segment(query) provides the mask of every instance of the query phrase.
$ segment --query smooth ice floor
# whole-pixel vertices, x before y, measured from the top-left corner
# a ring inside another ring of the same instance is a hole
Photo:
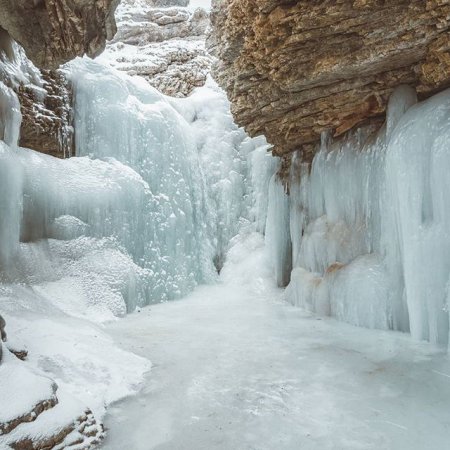
[[[450,364],[447,356],[429,345],[415,342],[406,334],[372,331],[309,315],[281,300],[281,291],[274,288],[265,267],[262,247],[253,236],[250,250],[248,242],[234,255],[235,262],[225,270],[222,284],[200,288],[184,300],[152,306],[108,326],[110,332],[122,347],[152,360],[153,367],[140,393],[111,406],[105,422],[108,433],[104,449],[141,450],[160,449],[175,450],[228,449],[232,450],[337,449],[422,449],[449,449],[450,442]]]

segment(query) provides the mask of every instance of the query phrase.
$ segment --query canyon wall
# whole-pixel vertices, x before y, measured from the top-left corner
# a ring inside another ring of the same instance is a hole
[[[354,127],[370,123],[382,124],[388,99],[394,88],[403,83],[416,88],[421,98],[426,97],[448,86],[450,81],[450,2],[446,0],[352,0],[335,1],[213,0],[212,31],[208,46],[219,60],[214,69],[214,76],[227,92],[235,119],[253,136],[264,134],[274,146],[274,153],[280,155],[301,149],[305,160],[310,160],[322,132],[330,129],[336,137]]]
[[[20,218],[23,205],[21,198],[23,177],[18,145],[59,157],[71,156],[73,147],[72,90],[64,72],[57,67],[77,56],[88,55],[94,57],[104,49],[107,39],[111,39],[116,31],[114,13],[119,0],[0,0],[0,180],[3,196],[0,200],[0,234],[1,238],[0,260],[8,251],[10,233],[18,233],[19,224],[9,227],[7,221],[15,218],[10,209],[14,204]],[[36,370],[31,361],[37,357],[37,349],[27,350],[17,338],[17,327],[7,338],[5,327],[12,327],[8,317],[8,324],[0,314],[0,405],[0,448],[32,449],[75,448],[88,449],[98,445],[104,434],[103,427],[96,419],[92,411],[70,393],[61,379],[56,384],[44,370]],[[35,185],[38,176],[42,174],[50,185],[51,174],[48,168],[41,166],[36,175],[26,178],[31,185]],[[3,259],[0,263],[3,280],[8,277],[5,270],[6,263]],[[2,288],[0,295],[4,301],[10,292]]]
[[[11,37],[23,47],[29,59],[36,65],[41,68],[55,69],[62,64],[76,57],[86,54],[94,58],[103,51],[107,39],[112,39],[116,31],[114,12],[120,0],[0,0],[0,27],[7,31]]]
[[[38,0],[31,2],[24,0],[0,0],[0,81],[15,91],[19,98],[22,116],[22,121],[19,145],[58,157],[67,157],[73,155],[72,96],[71,86],[58,66],[78,56],[88,55],[92,57],[96,56],[104,50],[107,39],[112,39],[116,31],[114,12],[120,0]],[[0,137],[4,132],[0,129]]]

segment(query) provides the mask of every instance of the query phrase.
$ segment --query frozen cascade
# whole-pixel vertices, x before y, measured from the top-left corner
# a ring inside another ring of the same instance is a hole
[[[21,119],[20,107],[19,102],[15,94],[0,81],[0,137],[4,141],[0,140],[0,190],[1,194],[0,199],[0,270],[8,265],[14,255],[19,241],[22,198],[22,172],[20,167],[15,164]]]
[[[64,396],[68,393],[89,407],[100,420],[107,405],[134,392],[151,366],[148,360],[120,349],[98,324],[123,315],[141,305],[181,297],[201,282],[216,281],[231,239],[241,228],[252,229],[265,223],[269,179],[276,168],[264,138],[251,139],[234,124],[225,95],[212,81],[186,99],[174,100],[163,96],[139,78],[132,78],[86,59],[73,62],[64,69],[73,77],[76,91],[77,157],[62,160],[17,146],[21,117],[18,99],[13,90],[0,82],[0,310],[6,322],[11,345],[29,348],[29,367],[58,382],[62,409],[66,408],[71,421],[79,411],[72,411]],[[30,76],[37,75],[29,62]]]
[[[8,195],[2,197],[0,261],[4,281],[8,283],[27,283],[68,313],[95,317],[104,320],[132,311],[136,306],[183,296],[199,283],[214,281],[222,265],[229,241],[243,224],[255,220],[264,223],[265,208],[260,205],[267,186],[258,177],[258,202],[253,195],[251,168],[257,165],[269,178],[275,169],[265,139],[250,139],[233,122],[226,97],[212,81],[186,99],[171,99],[162,95],[137,76],[132,78],[89,60],[80,60],[67,65],[66,71],[73,79],[76,96],[76,144],[78,157],[61,160],[26,149],[17,148],[20,115],[17,98],[9,88],[1,84],[1,104],[10,116],[3,113],[4,123],[0,124],[5,142],[1,142],[1,187]],[[65,300],[67,289],[73,292],[70,302]]]
[[[284,252],[286,243],[292,239],[293,270],[286,296],[292,303],[321,314],[334,316],[341,320],[363,327],[410,331],[414,338],[428,340],[435,344],[447,347],[449,330],[448,305],[450,266],[449,253],[450,207],[448,174],[450,170],[450,90],[417,105],[414,91],[403,86],[393,94],[389,106],[386,126],[375,136],[364,130],[359,130],[342,142],[332,142],[325,136],[311,168],[295,156],[291,167],[290,202],[290,238],[281,227],[277,239],[284,243],[276,246],[280,255]],[[280,205],[285,205],[284,193],[279,192],[276,199],[270,200]],[[279,214],[272,206],[273,214]]]
[[[133,258],[148,274],[146,282],[146,302],[182,297],[197,284],[213,281],[221,267],[229,240],[238,232],[240,218],[248,219],[251,202],[249,196],[247,156],[260,145],[266,151],[264,140],[249,140],[243,131],[234,126],[225,97],[212,82],[186,99],[168,99],[138,77],[131,78],[93,62],[80,59],[69,67],[74,84],[76,99],[76,147],[79,156],[87,155],[94,160],[114,158],[137,172],[147,185],[142,208],[132,208],[124,225],[128,231],[118,239]]]

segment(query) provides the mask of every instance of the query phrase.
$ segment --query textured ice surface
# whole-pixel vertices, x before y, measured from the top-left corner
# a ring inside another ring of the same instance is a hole
[[[218,285],[199,287],[183,301],[155,305],[108,325],[109,329],[126,348],[143,356],[151,355],[154,366],[139,396],[125,399],[110,408],[104,422],[109,430],[104,446],[105,450],[242,449],[273,450],[406,450],[447,449],[449,440],[450,394],[448,387],[450,364],[447,357],[426,344],[415,342],[402,333],[376,331],[358,328],[327,318],[320,320],[316,317],[279,300],[282,291],[276,288],[266,259],[263,238],[255,233],[235,238]]]
[[[448,173],[450,169],[449,147],[450,143],[450,92],[446,91],[416,106],[416,95],[408,88],[402,87],[392,95],[388,110],[387,125],[374,138],[359,131],[342,143],[330,143],[326,138],[313,162],[311,172],[297,161],[293,163],[290,203],[294,269],[287,296],[292,302],[313,311],[331,314],[342,320],[367,327],[408,331],[416,338],[447,346],[449,329],[448,306],[448,287],[450,272],[449,248],[450,209]],[[278,205],[284,201],[278,198]]]
[[[95,161],[111,157],[136,171],[147,185],[146,196],[140,207],[131,206],[128,218],[124,216],[123,225],[129,234],[117,237],[136,263],[150,274],[146,281],[145,303],[182,297],[197,284],[213,281],[221,267],[229,240],[238,230],[240,218],[248,218],[250,205],[247,200],[249,179],[247,156],[261,141],[248,141],[244,132],[234,125],[224,94],[210,81],[207,87],[199,89],[188,99],[167,99],[139,77],[129,77],[104,66],[85,60],[80,60],[70,65],[76,96],[76,148],[79,156],[87,155]]]
[[[87,60],[78,60],[66,69],[73,76],[76,95],[77,158],[61,160],[16,146],[21,118],[16,95],[0,82],[0,105],[5,106],[1,113],[0,172],[0,309],[6,320],[9,334],[30,352],[25,364],[39,375],[56,381],[63,393],[57,413],[46,413],[40,422],[25,428],[31,433],[39,432],[47,421],[60,417],[58,424],[74,418],[79,410],[72,408],[71,395],[91,408],[100,420],[107,404],[134,392],[151,366],[147,360],[120,350],[98,325],[134,310],[137,306],[181,297],[202,282],[215,282],[223,265],[229,242],[242,226],[256,220],[263,224],[266,212],[263,199],[267,197],[267,184],[249,175],[253,167],[259,167],[267,181],[275,168],[264,139],[251,140],[233,122],[226,97],[212,81],[187,99],[170,101],[137,77],[132,78]],[[0,415],[5,413],[6,394],[12,386],[4,376],[4,391],[0,392]],[[25,395],[16,408],[32,409],[34,399]],[[9,371],[11,362],[5,359],[2,363],[3,372]],[[37,396],[41,397],[39,383],[35,383]],[[29,374],[27,379],[32,386],[34,382]]]

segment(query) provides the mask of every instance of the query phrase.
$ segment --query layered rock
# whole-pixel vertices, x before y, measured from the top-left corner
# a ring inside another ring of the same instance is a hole
[[[29,59],[40,68],[54,69],[71,59],[86,54],[92,57],[96,56],[104,49],[107,39],[112,39],[116,30],[114,12],[120,0],[0,0],[0,26],[8,32],[10,36],[24,48]]]
[[[164,0],[160,1],[152,0],[124,0],[119,7],[117,13],[118,31],[114,39],[108,48],[105,56],[114,67],[131,75],[141,75],[153,86],[165,94],[180,97],[189,95],[195,87],[203,86],[210,71],[212,60],[205,48],[206,31],[209,25],[209,13],[201,8],[194,9],[186,8],[188,2],[181,0]]]
[[[70,84],[61,71],[42,70],[42,85],[39,90],[32,86],[20,85],[17,92],[21,106],[22,120],[19,145],[57,157],[71,157],[74,153],[74,135],[72,111],[72,100],[73,94]]]
[[[69,83],[61,70],[39,70],[29,61],[21,47],[11,39],[5,31],[0,29],[0,81],[13,89],[19,98],[22,116],[19,145],[57,157],[67,157],[73,155],[73,138],[74,132],[72,124],[72,91]]]
[[[450,85],[450,3],[446,0],[348,0],[336,1],[213,0],[212,25],[213,31],[209,41],[210,48],[220,60],[213,71],[215,76],[230,98],[235,119],[252,135],[264,134],[274,146],[274,152],[279,155],[302,149],[310,157],[314,144],[318,142],[323,131],[332,130],[334,136],[339,136],[353,127],[369,123],[381,123],[389,97],[395,87],[401,84],[414,86],[422,98]]]

